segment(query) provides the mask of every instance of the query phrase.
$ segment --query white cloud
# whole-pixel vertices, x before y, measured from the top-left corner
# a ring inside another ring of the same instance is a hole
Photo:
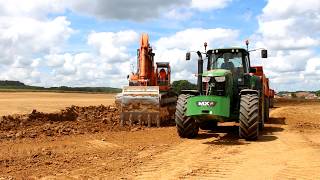
[[[42,53],[52,51],[56,51],[60,49],[61,45],[65,40],[69,38],[70,34],[72,33],[72,29],[69,27],[70,23],[65,17],[57,17],[52,20],[41,21],[30,18],[20,17],[0,17],[0,46],[2,50],[0,53],[1,61],[5,64],[12,64],[21,57],[30,59],[34,54],[38,53]]]
[[[280,4],[279,1],[275,0],[269,0],[267,4],[263,9],[263,18],[271,20],[272,19],[284,19],[292,17],[297,17],[295,16],[300,15],[304,16],[307,14],[306,13],[310,14],[319,12],[320,6],[320,2],[316,0],[304,0],[302,1],[282,0]]]
[[[48,13],[59,13],[64,12],[65,8],[65,5],[63,0],[28,0],[24,1],[18,0],[12,0],[8,1],[0,1],[0,16],[21,17],[30,17],[38,19],[46,19]]]
[[[209,46],[214,47],[226,45],[230,46],[231,45],[235,43],[235,39],[238,37],[239,33],[237,30],[218,28],[212,29],[192,28],[190,29],[186,29],[182,31],[177,32],[173,35],[168,37],[163,37],[158,40],[155,45],[156,45],[157,49],[172,49],[176,48],[188,50],[199,50],[203,49],[203,46],[204,42],[207,42]]]
[[[297,1],[285,0],[280,2],[275,0],[269,0],[266,6],[263,8],[262,13],[258,18],[259,28],[257,32],[253,37],[257,42],[254,46],[258,48],[262,47],[268,49],[270,56],[263,64],[268,75],[271,79],[272,86],[277,90],[299,90],[303,89],[310,90],[320,89],[320,79],[315,77],[319,75],[317,71],[310,67],[315,65],[320,55],[318,50],[315,49],[320,45],[320,35],[319,31],[320,17],[320,1],[316,0]]]
[[[150,19],[155,18],[165,12],[170,10],[173,6],[180,6],[185,4],[185,1],[181,0],[152,0],[154,1],[138,0],[133,1],[131,0],[89,0],[91,1],[83,0],[69,0],[67,4],[70,9],[78,13],[90,15],[96,17],[100,19],[127,19],[137,21],[141,21]]]
[[[258,33],[262,34],[262,41],[270,48],[278,50],[279,49],[302,49],[314,47],[320,45],[320,35],[319,31],[320,17],[320,3],[318,0],[296,1],[285,0],[280,3],[275,0],[269,0],[267,5],[263,10],[263,14],[259,18],[259,28]]]
[[[227,6],[232,0],[192,0],[191,5],[192,8],[194,8],[198,9],[202,11],[203,10],[205,11],[215,9],[221,9]]]
[[[108,19],[142,21],[158,17],[167,14],[167,18],[181,20],[192,17],[192,8],[204,10],[197,1],[195,7],[191,7],[191,1],[174,0],[148,1],[143,0],[133,1],[127,0],[113,1],[95,0],[91,1],[77,0],[31,0],[25,1],[13,0],[11,1],[0,1],[0,78],[7,79],[19,80],[29,84],[51,86],[67,85],[74,86],[120,86],[127,83],[126,75],[130,73],[132,64],[136,64],[135,51],[139,44],[137,32],[130,30],[115,32],[91,32],[87,37],[88,52],[71,53],[64,50],[70,37],[76,30],[71,28],[71,23],[65,16],[56,16],[69,10],[75,13],[88,15],[100,19]],[[232,39],[238,35],[237,31],[218,29],[189,29],[168,37],[170,42],[164,42],[162,37],[157,44],[161,53],[158,56],[170,59],[184,59],[185,49],[200,49],[205,40],[212,44],[225,39]],[[220,0],[218,4],[209,3],[209,9],[217,9],[226,5]],[[177,69],[176,77],[181,77],[184,70],[178,67],[177,62],[172,62]],[[168,48],[173,51],[164,52]]]
[[[98,33],[94,32],[90,33],[88,37],[88,44],[98,49],[100,56],[102,56],[107,61],[111,63],[114,62],[120,62],[127,61],[131,58],[130,57],[127,53],[128,49],[126,47],[132,43],[134,43],[138,44],[138,34],[131,30],[127,30],[129,31],[121,31],[116,33],[110,32],[102,32]]]
[[[59,86],[63,85],[76,86],[105,86],[120,87],[127,84],[126,75],[130,74],[130,63],[135,61],[133,56],[127,48],[134,44],[138,46],[138,36],[136,32],[131,30],[125,30],[127,31],[111,32],[93,32],[88,35],[86,44],[96,50],[92,52],[71,54],[69,53],[54,53],[45,56],[46,66],[50,68],[47,76],[43,77],[42,81],[50,82],[49,86]]]
[[[164,16],[169,19],[180,20],[186,20],[193,16],[193,12],[189,11],[189,9],[185,9],[182,8],[178,9],[174,9],[170,10],[167,14],[166,12]]]
[[[317,58],[317,57],[313,58],[310,58],[307,63],[305,70],[309,73],[320,72],[320,57]]]
[[[68,21],[66,17],[62,16],[55,17],[51,19],[47,18],[48,12],[56,13],[64,11],[57,4],[51,3],[54,1],[42,1],[38,0],[22,1],[12,0],[14,1],[1,1],[0,4],[0,67],[0,79],[19,80],[26,83],[33,84],[41,83],[41,77],[43,74],[40,69],[42,62],[42,55],[54,52],[58,52],[62,49],[64,44],[73,32],[73,30],[70,26],[70,21]]]

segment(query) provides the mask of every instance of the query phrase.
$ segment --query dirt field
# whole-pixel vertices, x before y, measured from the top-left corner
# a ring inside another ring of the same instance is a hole
[[[276,108],[272,109],[270,121],[257,142],[248,142],[238,138],[238,127],[232,123],[224,124],[215,131],[201,131],[199,137],[195,139],[181,139],[177,136],[175,127],[151,128],[140,128],[136,127],[129,129],[83,131],[82,133],[60,133],[49,136],[40,132],[38,136],[23,136],[0,139],[0,179],[86,179],[90,178],[105,179],[320,179],[320,102],[281,102],[276,104]],[[89,127],[90,123],[102,123],[91,118],[84,120],[80,119],[75,122],[63,121],[54,122],[53,125],[62,126],[66,124],[70,127],[76,127],[81,130],[80,125],[84,121]],[[39,133],[43,127],[40,122],[30,124],[29,128],[37,127]],[[105,128],[110,127],[107,122]],[[26,132],[30,129],[22,129]]]
[[[17,113],[30,113],[33,109],[37,109],[38,111],[47,112],[53,112],[72,105],[82,106],[99,105],[101,104],[108,105],[112,104],[114,101],[114,94],[98,94],[76,93],[61,93],[39,92],[0,92],[0,116],[5,115]]]

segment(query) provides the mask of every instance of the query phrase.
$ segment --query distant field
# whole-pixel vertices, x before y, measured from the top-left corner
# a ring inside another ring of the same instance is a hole
[[[81,106],[98,105],[102,104],[105,105],[109,105],[113,104],[114,100],[114,94],[101,94],[79,93],[65,93],[43,92],[0,92],[0,115],[5,115],[17,113],[30,113],[33,109],[37,109],[38,111],[47,112],[52,112],[57,111],[64,108],[68,106],[74,105]]]

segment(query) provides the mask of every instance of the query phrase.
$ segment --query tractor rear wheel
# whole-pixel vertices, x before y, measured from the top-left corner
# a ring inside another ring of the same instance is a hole
[[[259,132],[259,96],[255,94],[247,94],[245,95],[241,95],[240,105],[239,122],[239,134],[240,138],[243,138],[247,140],[255,140],[258,138]]]
[[[185,138],[193,138],[198,135],[199,127],[198,123],[192,118],[187,116],[186,117],[187,103],[187,99],[192,96],[191,95],[181,94],[178,98],[176,108],[175,119],[177,130],[178,133],[180,137]]]

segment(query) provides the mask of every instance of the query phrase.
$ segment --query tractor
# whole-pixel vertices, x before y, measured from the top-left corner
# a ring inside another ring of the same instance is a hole
[[[218,122],[228,122],[232,121],[239,122],[239,137],[248,140],[257,140],[259,133],[264,127],[265,115],[264,94],[263,85],[259,76],[255,76],[256,68],[250,66],[250,52],[247,45],[247,49],[241,48],[226,48],[206,50],[207,45],[205,42],[205,52],[197,51],[198,59],[197,90],[183,90],[179,96],[176,107],[175,119],[178,135],[182,138],[193,138],[197,136],[200,128],[206,130],[212,130],[217,126]],[[261,58],[267,58],[267,50],[263,49],[251,50],[254,51],[261,50]],[[204,53],[207,67],[206,71],[203,71],[204,62],[203,55]],[[186,60],[191,60],[191,52],[186,53]]]

